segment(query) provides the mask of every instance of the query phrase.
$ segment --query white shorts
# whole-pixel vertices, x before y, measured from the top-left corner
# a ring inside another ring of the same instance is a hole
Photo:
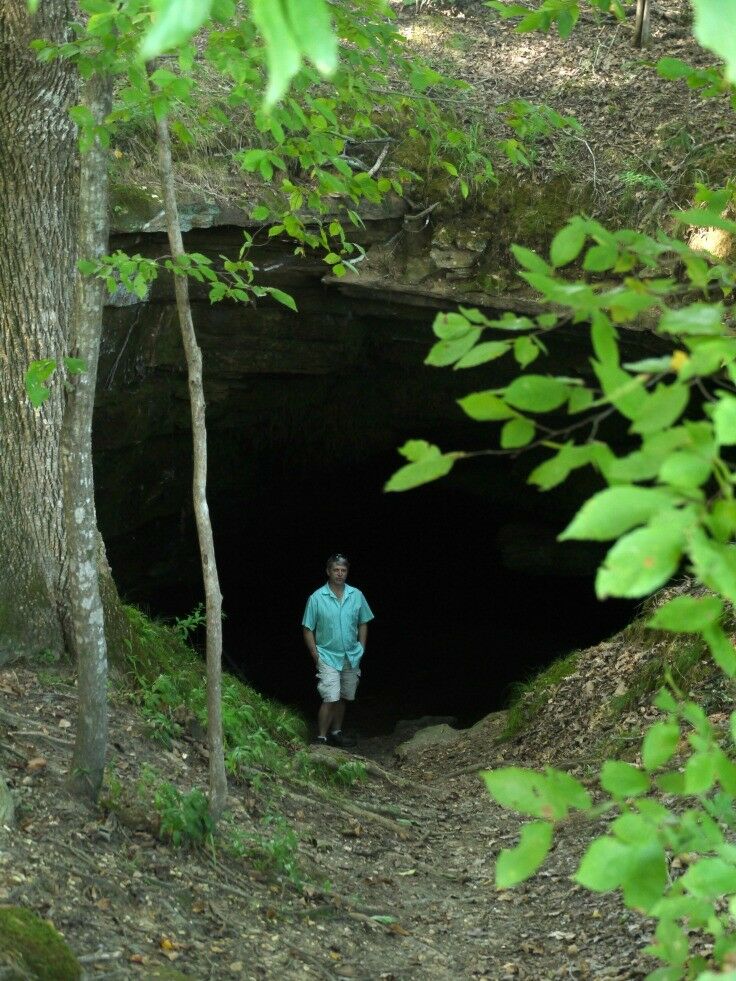
[[[336,702],[342,699],[349,701],[354,700],[358,683],[361,673],[359,668],[344,667],[341,671],[327,664],[320,658],[318,662],[318,692],[324,702]]]

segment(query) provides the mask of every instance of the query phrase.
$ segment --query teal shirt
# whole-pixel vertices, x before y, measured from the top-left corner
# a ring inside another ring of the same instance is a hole
[[[339,670],[344,667],[346,658],[351,668],[357,667],[363,654],[363,648],[358,639],[358,626],[375,618],[365,598],[360,590],[345,584],[342,601],[338,600],[327,583],[309,597],[301,624],[315,633],[318,655],[325,663]]]

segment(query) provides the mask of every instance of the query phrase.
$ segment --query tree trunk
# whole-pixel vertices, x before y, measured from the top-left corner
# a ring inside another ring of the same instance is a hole
[[[635,28],[634,42],[634,46],[640,48],[648,46],[651,40],[651,25],[650,21],[651,13],[651,0],[637,0]]]
[[[14,823],[14,801],[3,772],[0,768],[0,830],[4,827],[12,827]]]
[[[70,339],[70,353],[85,362],[86,371],[71,378],[62,432],[62,453],[65,525],[68,539],[73,644],[77,654],[79,703],[75,745],[69,779],[69,787],[76,795],[96,800],[102,784],[107,737],[107,653],[104,618],[98,579],[98,551],[92,456],[92,423],[98,359],[102,325],[103,285],[101,280],[80,275],[77,271],[73,326]],[[80,176],[78,245],[80,259],[96,260],[106,254],[108,243],[108,154],[96,138],[92,145],[82,156]],[[82,102],[90,111],[97,125],[102,124],[112,108],[112,78],[94,74],[84,85]]]
[[[0,663],[46,651],[59,655],[73,644],[69,598],[69,570],[62,504],[61,435],[65,391],[60,375],[50,383],[51,394],[39,411],[32,408],[25,394],[24,375],[31,361],[50,357],[60,363],[68,351],[76,254],[77,174],[77,134],[67,111],[78,99],[77,71],[63,60],[40,64],[27,45],[39,35],[57,42],[68,39],[66,25],[75,12],[73,0],[42,0],[36,16],[29,17],[26,0],[0,0],[0,353]],[[106,564],[105,609],[109,623],[119,623],[121,606]]]
[[[27,44],[39,34],[57,41],[63,40],[72,5],[64,0],[44,0],[35,19],[28,16],[26,0],[0,0],[0,273],[0,502],[0,662],[45,650],[61,654],[70,623],[66,611],[67,570],[63,521],[59,443],[65,394],[59,381],[51,386],[51,394],[40,410],[33,410],[25,394],[24,375],[31,361],[46,358],[61,359],[65,355],[71,305],[75,255],[76,173],[76,133],[67,113],[77,96],[74,70],[62,61],[40,65]]]
[[[198,534],[206,603],[206,636],[210,815],[215,822],[224,811],[227,795],[227,782],[224,764],[221,702],[222,600],[216,563],[213,536],[206,495],[207,463],[207,436],[202,374],[202,359],[193,324],[187,278],[177,274],[174,278],[177,308],[187,365],[191,408],[193,445],[193,503]],[[168,121],[163,117],[157,121],[158,151],[169,247],[174,261],[185,254],[183,244],[174,185]]]

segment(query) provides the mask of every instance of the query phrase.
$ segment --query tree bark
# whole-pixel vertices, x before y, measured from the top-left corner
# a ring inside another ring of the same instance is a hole
[[[74,651],[70,607],[69,566],[62,504],[61,435],[65,387],[59,374],[50,385],[51,394],[39,411],[32,408],[25,394],[24,374],[32,361],[50,357],[60,363],[68,350],[74,283],[78,189],[77,136],[67,110],[78,101],[77,71],[67,61],[38,62],[28,43],[36,36],[59,42],[69,39],[67,25],[74,13],[74,0],[43,0],[35,17],[29,17],[26,0],[0,0],[0,663],[46,651],[59,655],[66,649]],[[103,561],[106,621],[119,625],[121,608],[107,564]],[[110,651],[124,659],[123,645]]]
[[[34,36],[63,41],[72,5],[64,0],[44,0],[35,19],[29,17],[25,0],[0,0],[0,265],[0,559],[0,662],[45,650],[61,654],[70,623],[66,611],[67,580],[66,543],[63,523],[59,440],[63,413],[63,386],[52,384],[51,394],[40,410],[33,410],[25,394],[24,375],[31,361],[44,358],[63,359],[70,316],[75,253],[76,175],[76,133],[66,111],[76,100],[77,88],[73,69],[62,61],[40,64],[28,46]]]
[[[14,823],[14,801],[3,772],[0,768],[0,829],[4,827],[12,827]]]
[[[177,308],[188,371],[193,441],[193,503],[198,534],[206,603],[206,638],[210,815],[215,822],[224,811],[227,795],[227,782],[224,764],[221,701],[222,601],[215,555],[214,542],[206,494],[207,468],[207,441],[205,403],[203,389],[201,352],[198,346],[192,317],[187,278],[177,274],[174,278]],[[175,261],[185,254],[174,187],[169,130],[166,117],[157,120],[158,152],[168,238],[172,257]]]
[[[107,653],[104,617],[98,579],[98,549],[92,454],[92,422],[99,350],[102,327],[103,285],[101,280],[81,275],[77,271],[73,326],[70,339],[70,353],[85,362],[86,370],[70,379],[62,435],[62,456],[65,524],[68,540],[71,622],[74,648],[77,654],[79,702],[75,745],[68,786],[78,796],[96,800],[102,784],[107,738]],[[108,154],[96,138],[81,158],[78,247],[80,259],[97,260],[106,254],[108,245]],[[112,78],[95,74],[84,85],[82,102],[90,111],[97,125],[102,124],[112,108]]]

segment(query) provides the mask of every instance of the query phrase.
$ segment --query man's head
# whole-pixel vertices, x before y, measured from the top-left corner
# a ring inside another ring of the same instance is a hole
[[[340,585],[344,583],[347,577],[349,566],[349,561],[347,557],[341,553],[335,553],[327,559],[326,570],[329,582],[333,585]]]

